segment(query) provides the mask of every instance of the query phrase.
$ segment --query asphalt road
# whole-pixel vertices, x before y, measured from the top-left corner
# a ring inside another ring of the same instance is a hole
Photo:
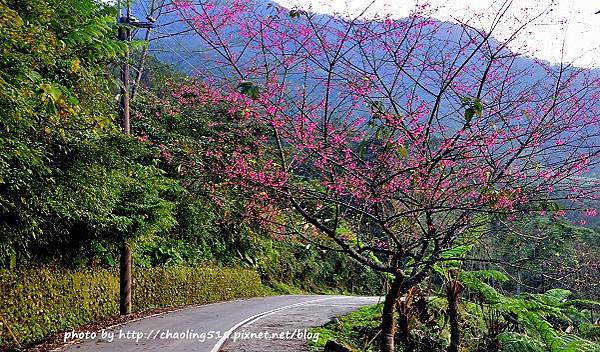
[[[282,296],[266,297],[220,303],[185,309],[139,320],[108,330],[97,332],[95,337],[89,335],[62,349],[64,351],[194,351],[202,352],[235,351],[251,352],[294,351],[304,351],[308,339],[315,338],[306,334],[307,328],[324,324],[334,317],[342,315],[363,306],[377,303],[380,297],[324,296],[309,295]]]

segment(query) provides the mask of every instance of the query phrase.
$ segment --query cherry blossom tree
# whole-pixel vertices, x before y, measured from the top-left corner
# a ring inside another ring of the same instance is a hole
[[[299,218],[279,225],[319,245],[344,252],[366,266],[386,274],[392,279],[383,308],[381,351],[392,352],[395,347],[395,311],[399,297],[427,278],[436,263],[454,258],[489,231],[491,218],[509,222],[526,214],[550,214],[561,218],[569,211],[581,210],[586,217],[597,215],[591,204],[600,183],[588,175],[596,170],[600,149],[597,103],[600,80],[590,71],[566,64],[552,65],[519,56],[506,47],[538,16],[522,20],[504,43],[492,37],[502,25],[510,2],[502,2],[492,16],[491,26],[483,31],[465,23],[451,24],[430,19],[427,6],[418,6],[410,16],[400,19],[383,16],[366,21],[363,17],[326,16],[252,1],[174,0],[173,11],[194,30],[204,50],[199,55],[205,68],[194,87],[186,86],[181,103],[193,96],[194,104],[226,103],[242,130],[254,132],[258,148],[230,148],[217,171],[231,183],[255,193],[256,206],[292,208]],[[210,152],[213,157],[224,157],[220,150],[223,140],[217,141]],[[264,221],[272,221],[271,212],[264,212]]]

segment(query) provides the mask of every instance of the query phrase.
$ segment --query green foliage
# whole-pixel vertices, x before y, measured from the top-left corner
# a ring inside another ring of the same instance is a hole
[[[150,238],[145,238],[136,242],[135,249],[136,265],[142,267],[164,266],[169,267],[181,265],[194,265],[209,262],[212,257],[212,253],[207,246],[195,244],[193,245],[186,241],[181,239],[166,238],[158,236],[154,236]]]
[[[135,273],[133,302],[135,310],[141,310],[149,308],[171,306],[178,306],[207,303],[238,298],[254,297],[264,295],[264,291],[257,273],[250,269],[241,269],[198,266],[200,267],[177,267],[167,268],[159,267],[137,270]]]
[[[577,336],[569,335],[556,336],[550,328],[546,326],[539,326],[539,333],[544,334],[545,338],[543,341],[534,339],[530,336],[526,334],[510,332],[504,332],[498,335],[498,340],[503,344],[502,352],[591,352],[596,352],[600,351],[600,345],[584,339]]]
[[[459,258],[463,256],[469,252],[473,249],[473,245],[461,245],[449,249],[442,252],[441,254],[441,258],[448,259],[455,258]]]
[[[359,264],[349,260],[341,253],[316,250],[294,239],[276,240],[263,239],[259,241],[260,247],[257,263],[258,269],[265,283],[273,283],[274,289],[281,288],[281,284],[298,287],[306,291],[326,293],[335,292],[346,292],[356,294],[379,294],[382,280],[378,274],[370,270],[366,270]]]
[[[15,270],[0,270],[0,313],[3,314],[20,343],[25,344],[39,340],[51,333],[59,332],[101,319],[118,315],[119,280],[117,271],[100,269],[75,271],[56,268],[31,268]],[[263,295],[264,291],[257,273],[251,269],[221,268],[205,266],[189,267],[138,269],[134,270],[134,312],[157,307],[173,307],[185,305],[206,303],[230,299],[252,297]],[[10,346],[13,342],[9,335],[0,333],[0,348]]]
[[[27,343],[38,340],[51,333],[73,328],[86,323],[118,314],[118,298],[119,286],[118,277],[114,272],[103,270],[70,271],[53,268],[33,268],[18,270],[0,270],[0,313],[3,314],[20,343]],[[13,341],[8,334],[4,333],[0,335],[0,346],[6,346],[11,345]]]
[[[254,100],[258,99],[259,95],[259,87],[254,84],[254,83],[246,81],[239,84],[238,87],[239,92],[249,97]]]
[[[457,269],[453,268],[453,275],[463,283],[468,292],[463,296],[471,298],[462,302],[459,307],[460,325],[463,351],[534,352],[589,352],[600,351],[600,330],[591,320],[590,311],[584,307],[596,306],[600,303],[588,300],[570,299],[571,292],[563,289],[553,289],[541,294],[524,294],[516,296],[505,295],[492,286],[509,279],[502,273],[492,270],[457,273]],[[413,348],[418,351],[439,352],[445,351],[448,343],[449,336],[446,312],[448,305],[445,294],[429,296],[426,292],[421,292],[422,298],[414,301],[408,321]],[[381,305],[361,309],[313,331],[321,333],[321,338],[310,346],[316,351],[321,351],[328,340],[333,340],[347,347],[352,351],[373,351],[377,348],[381,309]]]
[[[363,351],[368,352],[375,351],[372,337],[377,335],[381,317],[383,305],[381,304],[361,308],[342,317],[322,327],[310,329],[312,333],[319,333],[319,340],[309,342],[311,349],[315,351],[322,351],[327,341],[333,340],[353,351]]]
[[[480,308],[479,317],[493,316],[493,321],[486,322],[486,326],[504,326],[500,331],[496,331],[492,337],[502,344],[502,351],[536,351],[545,352],[596,351],[600,350],[600,344],[577,335],[578,331],[585,332],[585,327],[592,323],[589,311],[580,309],[586,306],[600,306],[600,302],[588,300],[569,299],[571,292],[563,289],[553,289],[541,294],[532,294],[528,293],[515,296],[506,296],[500,293],[494,288],[492,283],[506,282],[508,278],[502,273],[491,270],[473,272],[462,272],[459,278],[474,296]]]
[[[197,96],[204,93],[201,83],[177,76],[177,81],[184,82],[182,91],[167,79],[173,77],[172,73],[159,71],[147,74],[146,80],[160,87],[154,91],[144,91],[139,94],[135,104],[136,111],[145,118],[136,119],[132,128],[154,145],[158,145],[169,154],[169,158],[163,158],[160,165],[171,178],[178,180],[187,192],[177,203],[175,209],[177,225],[167,232],[143,241],[137,255],[143,265],[173,265],[177,263],[193,264],[206,261],[220,265],[245,265],[257,268],[264,282],[271,285],[276,292],[297,292],[301,290],[313,292],[340,291],[378,293],[381,281],[377,275],[337,253],[320,251],[295,237],[275,238],[246,214],[249,200],[256,197],[224,181],[212,168],[228,161],[226,155],[219,158],[207,157],[215,140],[223,138],[223,143],[230,148],[254,148],[254,137],[236,116],[229,115],[227,107],[221,104],[203,104]],[[198,103],[180,105],[179,99]]]
[[[180,193],[175,182],[169,181],[153,162],[159,151],[133,139],[122,137],[114,124],[117,108],[112,92],[116,87],[106,74],[108,61],[124,52],[125,45],[115,40],[115,8],[104,6],[92,0],[35,0],[26,2],[9,0],[0,3],[0,108],[0,151],[0,230],[4,235],[0,241],[0,265],[12,267],[38,256],[55,258],[59,247],[67,242],[77,248],[79,243],[105,236],[124,238],[148,235],[173,227],[175,220],[171,214],[174,206],[168,198]]]
[[[475,115],[481,117],[483,113],[483,107],[482,103],[479,99],[475,98],[466,97],[462,99],[462,103],[463,107],[466,107],[464,114],[464,117],[467,124],[470,122]]]
[[[531,339],[531,337],[525,334],[512,332],[504,332],[497,335],[498,340],[502,343],[503,347],[502,352],[538,352],[543,351],[543,345],[539,341]]]
[[[497,226],[496,233],[492,241],[484,241],[471,256],[484,255],[488,253],[492,259],[517,265],[501,265],[502,270],[513,277],[519,278],[518,282],[510,281],[502,285],[503,289],[510,292],[519,293],[523,287],[527,287],[533,292],[544,292],[553,287],[563,288],[572,291],[576,297],[600,297],[600,271],[593,269],[600,258],[596,249],[600,242],[600,238],[598,230],[573,225],[572,221],[553,219],[544,217],[522,218],[512,226],[528,236],[520,236],[513,230],[507,230],[502,226]],[[528,258],[527,262],[522,260]]]
[[[165,177],[164,172],[153,166],[145,166],[156,154],[144,144],[116,133],[112,135],[102,136],[92,135],[75,143],[63,144],[51,158],[56,160],[48,176],[48,183],[38,180],[28,185],[36,196],[31,207],[21,204],[14,210],[15,214],[5,217],[2,225],[8,235],[3,245],[18,248],[13,241],[17,241],[23,250],[21,261],[27,260],[26,254],[31,260],[49,257],[67,262],[73,257],[69,255],[69,249],[77,250],[91,240],[102,239],[116,240],[154,235],[175,225],[177,221],[173,215],[174,206],[173,199],[183,192],[177,183]],[[27,230],[19,226],[19,220],[26,216],[34,223],[38,236],[27,236]]]
[[[460,281],[472,292],[480,296],[483,301],[490,303],[499,303],[501,299],[500,295],[494,287],[487,284],[486,282],[504,282],[508,281],[508,277],[503,273],[493,270],[480,270],[482,271],[461,272]]]

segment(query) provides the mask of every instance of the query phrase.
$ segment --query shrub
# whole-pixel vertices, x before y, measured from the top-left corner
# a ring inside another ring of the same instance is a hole
[[[324,326],[311,329],[311,332],[319,334],[319,339],[315,341],[310,341],[309,345],[312,351],[323,351],[324,348],[328,341],[334,341],[338,344],[353,351],[366,351],[370,352],[375,350],[375,346],[371,343],[376,342],[374,337],[378,334],[383,305],[378,304],[369,306],[363,307],[329,323]]]
[[[37,341],[50,334],[78,327],[87,323],[117,315],[119,311],[118,307],[119,285],[118,274],[115,270],[91,269],[77,271],[51,268],[29,268],[14,270],[0,270],[0,312],[9,324],[10,328],[21,344],[25,344]],[[229,299],[250,297],[264,294],[258,274],[254,271],[246,269],[207,267],[176,267],[164,268],[135,269],[133,300],[135,311],[159,307],[171,307],[212,302]],[[0,349],[14,343],[4,327],[0,327]]]
[[[258,296],[265,294],[258,275],[255,271],[247,269],[208,267],[155,267],[146,269],[138,269],[135,276],[133,294],[134,309],[138,310],[159,307],[207,303],[223,300]]]
[[[107,317],[118,313],[118,302],[119,282],[116,273],[106,270],[69,271],[46,268],[31,268],[16,270],[0,270],[0,312],[8,322],[12,331],[21,343],[25,343],[39,340],[48,334],[75,327],[89,322]],[[0,346],[10,345],[13,341],[3,328],[4,333],[0,335]]]

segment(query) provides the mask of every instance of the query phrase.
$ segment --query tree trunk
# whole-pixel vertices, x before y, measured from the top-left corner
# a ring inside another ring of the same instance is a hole
[[[131,300],[132,284],[132,253],[130,247],[125,240],[122,245],[121,251],[120,264],[120,315],[126,315],[131,313],[132,304]]]
[[[395,313],[397,305],[397,301],[403,279],[402,277],[396,276],[389,289],[385,297],[382,315],[381,328],[381,343],[380,352],[395,352],[395,342],[396,328]]]
[[[410,336],[409,325],[409,316],[399,309],[398,325],[399,331],[399,338],[400,342],[404,345],[403,351],[408,352],[412,351],[412,345],[411,347],[409,336]]]
[[[448,352],[458,352],[460,344],[460,331],[459,327],[458,306],[460,300],[460,296],[462,292],[464,287],[458,280],[452,280],[447,283],[446,288],[446,292],[448,303],[448,314],[450,329],[450,344]]]
[[[399,314],[398,320],[399,338],[400,341],[403,345],[403,352],[410,352],[414,351],[414,347],[410,338],[410,318],[413,312],[413,307],[415,296],[415,291],[416,287],[411,287],[411,288],[399,291],[400,300],[398,300],[398,305],[397,310]]]

